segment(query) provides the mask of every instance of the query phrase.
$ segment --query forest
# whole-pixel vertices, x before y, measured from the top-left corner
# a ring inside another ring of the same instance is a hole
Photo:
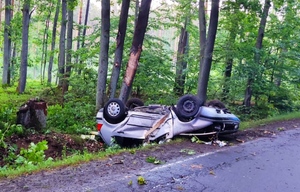
[[[48,105],[47,128],[69,133],[85,133],[95,129],[95,115],[97,110],[102,107],[109,98],[119,98],[125,101],[132,96],[144,100],[146,104],[153,103],[169,105],[175,104],[178,98],[185,94],[196,94],[204,103],[209,100],[218,99],[225,103],[242,121],[261,119],[289,112],[299,111],[300,107],[300,54],[300,2],[296,0],[198,0],[172,0],[168,1],[150,0],[105,0],[99,1],[89,0],[1,0],[0,34],[1,49],[0,70],[2,87],[0,93],[0,142],[7,134],[8,127],[18,130],[18,126],[14,126],[17,108],[31,97],[45,100]]]

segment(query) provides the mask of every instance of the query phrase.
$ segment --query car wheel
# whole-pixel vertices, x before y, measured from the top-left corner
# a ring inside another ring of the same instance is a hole
[[[135,108],[136,107],[140,106],[144,106],[144,102],[138,98],[133,98],[129,99],[126,103],[126,107],[130,110]]]
[[[119,99],[111,99],[105,104],[104,109],[104,117],[109,123],[116,124],[120,122],[125,119],[126,115],[125,106],[123,102]]]
[[[176,108],[177,108],[177,114],[179,118],[188,119],[190,119],[194,117],[197,113],[201,105],[201,100],[197,97],[193,95],[186,95],[184,96],[183,96],[178,100]]]

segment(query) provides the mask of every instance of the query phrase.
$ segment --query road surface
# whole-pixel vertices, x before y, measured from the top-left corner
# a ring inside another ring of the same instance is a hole
[[[70,191],[71,192],[111,192],[141,192],[170,192],[175,191],[222,192],[300,192],[300,128],[282,132],[276,136],[254,140],[243,144],[229,147],[221,147],[216,151],[170,160],[167,164],[157,165],[150,164],[138,170],[113,174],[109,172],[104,173],[101,169],[101,166],[97,168],[97,162],[91,162],[89,165],[91,171],[88,179],[84,166],[74,167],[69,167],[63,170],[44,172],[37,174],[22,177],[10,180],[0,180],[0,191],[20,191],[47,192],[51,191],[60,192]],[[139,176],[145,179],[145,185],[139,185],[137,181]]]

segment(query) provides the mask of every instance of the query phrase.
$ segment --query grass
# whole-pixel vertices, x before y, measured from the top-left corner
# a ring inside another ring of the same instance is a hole
[[[276,122],[281,121],[283,121],[295,119],[299,119],[300,117],[300,112],[292,112],[294,113],[290,113],[274,116],[269,118],[258,120],[253,121],[241,122],[240,126],[240,130],[243,130],[256,127],[259,126]]]
[[[43,85],[41,85],[41,83],[37,81],[32,80],[28,80],[28,81],[26,84],[26,89],[24,93],[22,94],[18,94],[17,89],[17,83],[9,87],[4,87],[6,88],[0,87],[0,107],[10,103],[16,106],[20,106],[21,105],[27,101],[32,98],[38,97],[39,93],[46,87]]]
[[[98,153],[91,153],[77,154],[70,156],[67,157],[61,160],[53,161],[45,161],[35,166],[30,165],[24,166],[20,166],[16,168],[1,168],[0,166],[0,179],[3,178],[13,178],[26,174],[30,174],[44,170],[47,171],[65,167],[74,166],[94,160],[102,160],[106,158],[111,155],[116,155],[126,151],[128,151],[128,149],[114,149],[110,150],[102,151]]]

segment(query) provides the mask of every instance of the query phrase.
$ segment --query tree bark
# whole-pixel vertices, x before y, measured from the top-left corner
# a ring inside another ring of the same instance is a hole
[[[97,110],[103,107],[105,102],[105,94],[107,78],[108,62],[109,39],[110,31],[110,1],[108,0],[102,0],[101,19],[101,29],[100,50],[100,54],[98,72],[97,92],[96,101],[96,110]]]
[[[187,57],[188,51],[188,41],[189,35],[186,29],[187,23],[187,19],[186,19],[184,27],[181,29],[181,33],[178,45],[177,57],[176,68],[176,72],[174,89],[174,93],[178,96],[182,96],[184,93],[184,87],[186,75],[184,71],[185,71],[187,66],[187,62],[185,60],[186,55]]]
[[[212,3],[210,18],[210,22],[209,26],[208,35],[206,42],[206,46],[205,48],[203,60],[203,64],[200,70],[198,82],[198,90],[197,94],[203,104],[205,103],[207,95],[207,90],[209,78],[210,69],[211,69],[212,58],[217,30],[218,25],[219,9],[219,0],[213,0]]]
[[[2,85],[9,85],[10,83],[10,71],[11,53],[11,46],[10,31],[11,15],[11,0],[5,0],[5,17],[4,36],[4,43],[3,48],[4,46],[3,53],[3,68],[2,81]]]
[[[202,67],[203,62],[204,52],[206,45],[206,24],[205,11],[204,0],[200,0],[199,3],[199,23],[200,41],[200,58],[199,69],[203,68]]]
[[[45,26],[43,38],[42,52],[41,67],[41,81],[42,85],[44,83],[45,75],[45,71],[47,58],[48,48],[48,32],[47,32],[49,28],[51,14],[51,10],[53,9],[49,9],[49,13],[45,22]]]
[[[49,61],[48,70],[48,81],[47,79],[48,84],[51,84],[52,80],[52,73],[53,63],[54,55],[56,35],[57,25],[59,13],[60,7],[60,0],[57,0],[56,9],[54,19],[52,32],[51,49],[51,53]]]
[[[77,41],[76,50],[78,51],[80,48],[81,31],[82,27],[81,24],[82,26],[82,14],[83,4],[83,0],[80,0],[79,12],[78,19],[78,26]],[[79,54],[76,55],[76,59],[75,63],[78,64],[79,62]]]
[[[90,4],[90,0],[87,0],[86,12],[85,15],[84,26],[83,30],[82,37],[81,47],[84,47],[85,41],[86,30],[88,21],[89,12]],[[79,64],[78,74],[82,74],[81,73],[83,66],[83,61],[81,58]]]
[[[62,10],[61,27],[60,39],[59,48],[59,58],[58,69],[59,87],[62,87],[65,70],[65,51],[66,53],[65,46],[66,28],[67,18],[66,20],[67,10],[67,0],[62,0]]]
[[[123,0],[122,3],[121,11],[119,21],[118,33],[117,36],[116,41],[117,47],[116,45],[115,55],[112,73],[111,75],[110,84],[108,92],[108,94],[110,98],[114,98],[116,93],[117,85],[119,79],[120,71],[122,64],[122,58],[123,54],[124,44],[126,33],[127,25],[128,13],[130,2],[130,0]]]
[[[128,61],[126,70],[121,89],[119,97],[124,103],[126,102],[129,96],[130,90],[130,88],[134,79],[136,71],[138,66],[138,62],[142,51],[142,47],[145,34],[148,23],[149,13],[151,4],[151,0],[142,0],[138,17],[137,24],[135,28],[133,40],[130,52],[129,61]]]
[[[20,74],[20,78],[18,88],[19,88],[18,91],[20,94],[24,92],[25,91],[27,75],[28,57],[28,41],[29,29],[30,11],[29,13],[30,7],[30,0],[25,0],[23,6],[23,11],[22,9],[23,14],[22,25],[22,46],[21,57]]]
[[[69,8],[68,13],[68,21],[67,38],[67,47],[66,60],[66,64],[64,76],[63,85],[63,95],[68,91],[69,85],[69,79],[71,74],[72,62],[72,51],[73,33],[73,10],[70,9],[72,8]]]
[[[271,1],[269,0],[265,0],[265,3],[261,19],[258,31],[258,35],[256,43],[256,49],[254,55],[254,63],[257,65],[259,65],[260,59],[260,52],[262,48],[262,44],[265,30],[267,19],[270,7],[271,7]],[[246,107],[250,107],[251,105],[252,90],[252,86],[254,81],[254,78],[253,78],[256,72],[255,71],[251,71],[249,76],[247,82],[245,93],[245,95],[243,103]]]

